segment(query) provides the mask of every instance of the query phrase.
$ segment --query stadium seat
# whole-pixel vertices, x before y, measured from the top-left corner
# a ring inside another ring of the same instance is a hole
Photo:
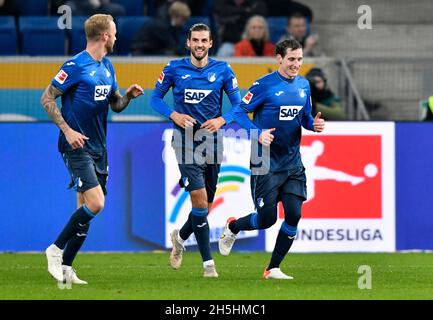
[[[121,17],[117,18],[117,41],[115,45],[115,52],[121,55],[128,55],[130,52],[130,47],[132,39],[139,30],[147,21],[152,18],[145,16],[135,17]]]
[[[19,17],[19,27],[21,48],[22,54],[29,55],[65,55],[65,32],[63,29],[59,29],[57,24],[58,18],[56,17],[40,17],[28,16],[28,17]]]
[[[281,37],[285,34],[285,30],[287,25],[287,17],[268,17],[266,19],[269,27],[270,39],[273,43],[277,43]]]
[[[125,8],[127,16],[143,16],[144,14],[144,0],[112,0],[112,3],[115,3],[120,4]]]
[[[17,42],[17,35],[14,17],[12,16],[2,16],[0,19],[0,55],[15,55],[17,52],[16,48]]]
[[[86,16],[72,16],[72,29],[66,31],[68,35],[69,41],[69,49],[68,51],[70,55],[74,55],[80,52],[86,48],[86,40],[84,28],[84,23],[87,18]]]
[[[20,0],[14,2],[17,7],[20,16],[46,16],[48,13],[48,6],[49,0]]]

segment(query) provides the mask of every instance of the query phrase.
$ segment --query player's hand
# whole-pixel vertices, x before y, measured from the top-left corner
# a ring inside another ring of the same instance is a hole
[[[212,133],[217,131],[219,129],[226,123],[223,117],[220,116],[220,117],[214,119],[210,119],[203,123],[200,128],[202,129],[206,129],[207,131]]]
[[[139,96],[144,94],[144,89],[143,91],[142,87],[137,84],[133,84],[126,90],[125,94],[131,99],[137,98]]]
[[[314,120],[314,124],[313,122],[314,127],[314,131],[317,132],[322,132],[324,130],[325,126],[325,120],[321,118],[321,112],[318,112],[315,117]]]
[[[67,141],[71,146],[73,150],[74,149],[83,148],[86,140],[89,140],[89,138],[82,134],[78,132],[73,130],[74,129],[70,129],[65,132],[65,136]]]
[[[190,116],[186,114],[182,114],[175,111],[169,117],[179,126],[184,129],[185,129],[188,127],[192,127],[197,121],[193,118]]]
[[[277,129],[273,128],[271,129],[263,130],[260,136],[259,137],[259,141],[262,145],[267,146],[269,146],[272,142],[274,139],[274,135],[271,133]]]

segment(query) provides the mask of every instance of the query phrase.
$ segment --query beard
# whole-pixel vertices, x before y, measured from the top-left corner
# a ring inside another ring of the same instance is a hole
[[[114,48],[114,44],[107,44],[106,47],[107,54],[108,54],[112,53]]]
[[[192,53],[193,57],[199,61],[200,61],[208,55],[208,50],[203,51],[203,55],[201,56],[197,56],[194,50],[191,50],[191,55]]]

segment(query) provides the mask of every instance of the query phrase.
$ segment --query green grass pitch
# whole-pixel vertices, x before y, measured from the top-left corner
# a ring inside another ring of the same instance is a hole
[[[85,286],[74,285],[70,290],[65,289],[61,290],[47,272],[45,256],[41,254],[0,254],[0,299],[118,299],[211,300],[226,299],[230,300],[253,299],[263,300],[326,299],[433,299],[433,253],[340,253],[300,254],[290,253],[283,262],[281,269],[296,279],[288,281],[270,281],[261,279],[262,272],[270,257],[270,253],[233,253],[225,258],[214,252],[214,257],[219,275],[218,279],[202,279],[202,266],[198,252],[185,252],[182,268],[173,271],[168,264],[168,252],[150,253],[79,254],[74,265],[80,277],[90,283]],[[359,278],[366,274],[358,274],[358,268],[362,265],[371,266],[371,289],[358,289]]]

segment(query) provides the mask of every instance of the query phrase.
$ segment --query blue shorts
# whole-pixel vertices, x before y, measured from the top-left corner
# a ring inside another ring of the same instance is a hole
[[[256,209],[258,210],[263,207],[264,204],[268,205],[272,207],[277,206],[278,202],[282,200],[283,194],[291,193],[300,197],[305,201],[307,197],[305,168],[302,167],[295,170],[276,172],[271,172],[265,175],[251,175],[251,188],[252,196]]]
[[[62,157],[71,177],[71,181],[68,188],[74,188],[75,191],[82,193],[99,185],[100,185],[105,196],[107,193],[106,186],[106,182],[108,178],[108,165],[107,154],[105,151],[103,154],[99,155],[92,154],[83,149],[77,149],[69,152],[62,153]]]
[[[188,192],[205,188],[207,193],[208,203],[212,203],[214,199],[218,180],[218,176],[220,169],[220,164],[204,164],[200,165],[196,164],[178,164],[181,174],[181,178],[179,182],[180,187],[183,187]]]

